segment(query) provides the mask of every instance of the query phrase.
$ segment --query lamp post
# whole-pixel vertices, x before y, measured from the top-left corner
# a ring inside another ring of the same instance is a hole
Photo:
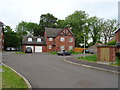
[[[85,43],[86,45],[85,40],[85,34],[84,37],[84,60],[85,58]]]

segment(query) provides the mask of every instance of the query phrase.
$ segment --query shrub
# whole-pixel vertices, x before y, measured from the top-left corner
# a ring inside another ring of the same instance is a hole
[[[116,41],[114,40],[109,42],[105,45],[116,45]]]
[[[116,55],[120,61],[120,52],[116,52]]]
[[[74,53],[76,52],[73,50],[69,50],[69,52]]]

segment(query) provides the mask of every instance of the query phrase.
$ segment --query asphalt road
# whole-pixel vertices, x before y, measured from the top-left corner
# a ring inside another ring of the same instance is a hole
[[[17,54],[3,53],[3,63],[4,63],[10,66],[18,72],[27,78],[30,82],[33,88],[118,88],[118,76],[119,75],[108,72],[92,69],[87,68],[80,66],[70,64],[64,61],[64,56],[50,55],[45,53],[35,54]]]

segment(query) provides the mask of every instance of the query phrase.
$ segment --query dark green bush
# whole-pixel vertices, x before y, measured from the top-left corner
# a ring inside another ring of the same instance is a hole
[[[116,52],[116,55],[120,61],[120,52]]]
[[[73,50],[69,50],[69,52],[74,53],[76,52]]]
[[[116,41],[114,40],[109,42],[105,45],[116,45]]]

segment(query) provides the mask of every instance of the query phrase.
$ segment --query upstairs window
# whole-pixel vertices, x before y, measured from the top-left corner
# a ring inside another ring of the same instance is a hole
[[[68,40],[69,42],[73,42],[73,38],[69,38]]]
[[[66,38],[62,37],[61,36],[60,41],[64,42],[66,40],[64,39]]]
[[[32,38],[28,38],[28,42],[32,42]]]
[[[37,42],[41,42],[41,38],[37,38]]]
[[[53,41],[53,38],[49,38],[49,41]]]

